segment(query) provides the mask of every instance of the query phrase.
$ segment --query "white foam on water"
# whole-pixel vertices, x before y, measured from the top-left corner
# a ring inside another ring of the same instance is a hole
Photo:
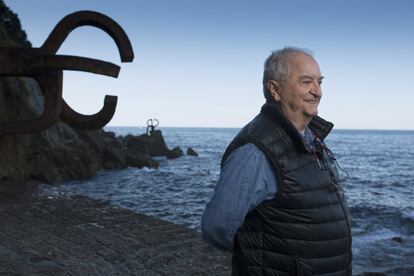
[[[407,208],[403,209],[401,213],[401,217],[402,219],[406,219],[409,220],[414,221],[414,209],[410,208]]]

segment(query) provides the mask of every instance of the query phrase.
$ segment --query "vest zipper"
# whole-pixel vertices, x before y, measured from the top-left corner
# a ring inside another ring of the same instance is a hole
[[[352,249],[351,238],[352,240],[351,232],[351,228],[349,223],[348,218],[346,215],[345,209],[342,202],[340,194],[341,190],[343,192],[341,186],[337,181],[332,170],[331,166],[326,164],[325,162],[325,158],[323,158],[323,153],[321,159],[325,170],[326,169],[327,169],[329,173],[331,179],[331,183],[334,189],[337,198],[341,207],[343,215],[344,218],[347,226],[348,242],[348,247],[350,256],[348,264],[348,267],[350,267],[352,260]],[[320,168],[323,169],[320,164],[319,157],[318,159],[318,154],[314,154],[316,155],[316,159]],[[344,195],[342,192],[342,196],[344,197]]]
[[[337,197],[343,213],[343,217],[344,217],[347,227],[348,240],[348,244],[349,252],[350,256],[348,264],[348,267],[350,267],[352,260],[352,249],[351,238],[352,240],[351,232],[351,228],[349,223],[348,218],[346,215],[345,209],[342,202],[340,195],[340,191],[342,191],[342,189],[338,182],[337,184],[336,181],[336,180],[330,168],[328,168],[331,179],[332,185],[334,186],[335,192],[335,193]],[[342,192],[342,197],[344,197],[344,195]]]
[[[295,268],[295,275],[297,276],[301,275],[299,273],[300,270],[298,257],[296,256],[294,256]]]
[[[332,173],[332,169],[330,165],[326,166],[325,162],[324,163],[326,168],[327,166],[327,169],[329,173],[331,180],[332,185],[333,185],[336,192],[342,191],[342,188],[340,184],[338,183],[336,178],[335,177],[333,171]]]

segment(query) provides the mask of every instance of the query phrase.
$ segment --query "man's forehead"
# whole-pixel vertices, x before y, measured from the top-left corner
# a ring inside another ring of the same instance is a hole
[[[304,63],[314,63],[318,65],[317,61],[310,55],[305,53],[300,53],[300,52],[298,53],[291,53],[288,57],[288,61],[293,65],[300,65]]]
[[[320,70],[319,65],[315,59],[311,56],[305,53],[294,53],[289,56],[290,69],[290,73],[294,73],[297,76],[301,77],[303,76],[315,78],[321,78],[321,74]]]
[[[317,79],[321,80],[325,78],[325,77],[319,74],[320,75],[312,74],[307,74],[303,75],[299,75],[299,79]]]

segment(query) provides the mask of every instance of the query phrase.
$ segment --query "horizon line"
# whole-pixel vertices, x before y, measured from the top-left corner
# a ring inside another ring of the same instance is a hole
[[[366,131],[414,131],[414,129],[396,129],[386,128],[382,129],[374,128],[333,128],[333,130],[348,130],[355,131],[353,130]],[[209,129],[207,128],[226,129],[240,129],[244,126],[238,127],[228,127],[204,126],[165,126],[163,127],[155,127],[160,129],[163,128],[202,128]],[[105,126],[102,128],[109,127],[116,127],[135,128],[142,128],[146,129],[148,127],[146,126],[135,126],[115,125],[107,125],[109,126]]]

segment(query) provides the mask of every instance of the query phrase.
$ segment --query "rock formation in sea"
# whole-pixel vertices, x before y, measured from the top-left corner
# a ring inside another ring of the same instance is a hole
[[[167,155],[167,158],[170,159],[174,159],[179,157],[183,155],[183,152],[181,148],[180,147],[176,147],[170,151]]]
[[[0,180],[24,180],[33,179],[51,183],[55,183],[67,180],[79,180],[93,177],[100,169],[122,169],[128,166],[158,168],[158,163],[152,156],[168,155],[173,153],[167,147],[160,131],[155,131],[150,135],[118,137],[113,133],[102,130],[85,131],[74,128],[58,120],[54,126],[41,132],[4,136],[0,136]],[[43,95],[36,81],[30,78],[0,77],[0,122],[16,121],[37,118],[43,110]],[[0,47],[30,47],[31,43],[27,39],[26,33],[22,30],[18,16],[14,13],[0,0]]]
[[[188,149],[187,147],[187,153],[186,151],[187,155],[194,156],[198,156],[198,154],[193,148],[189,147]]]

